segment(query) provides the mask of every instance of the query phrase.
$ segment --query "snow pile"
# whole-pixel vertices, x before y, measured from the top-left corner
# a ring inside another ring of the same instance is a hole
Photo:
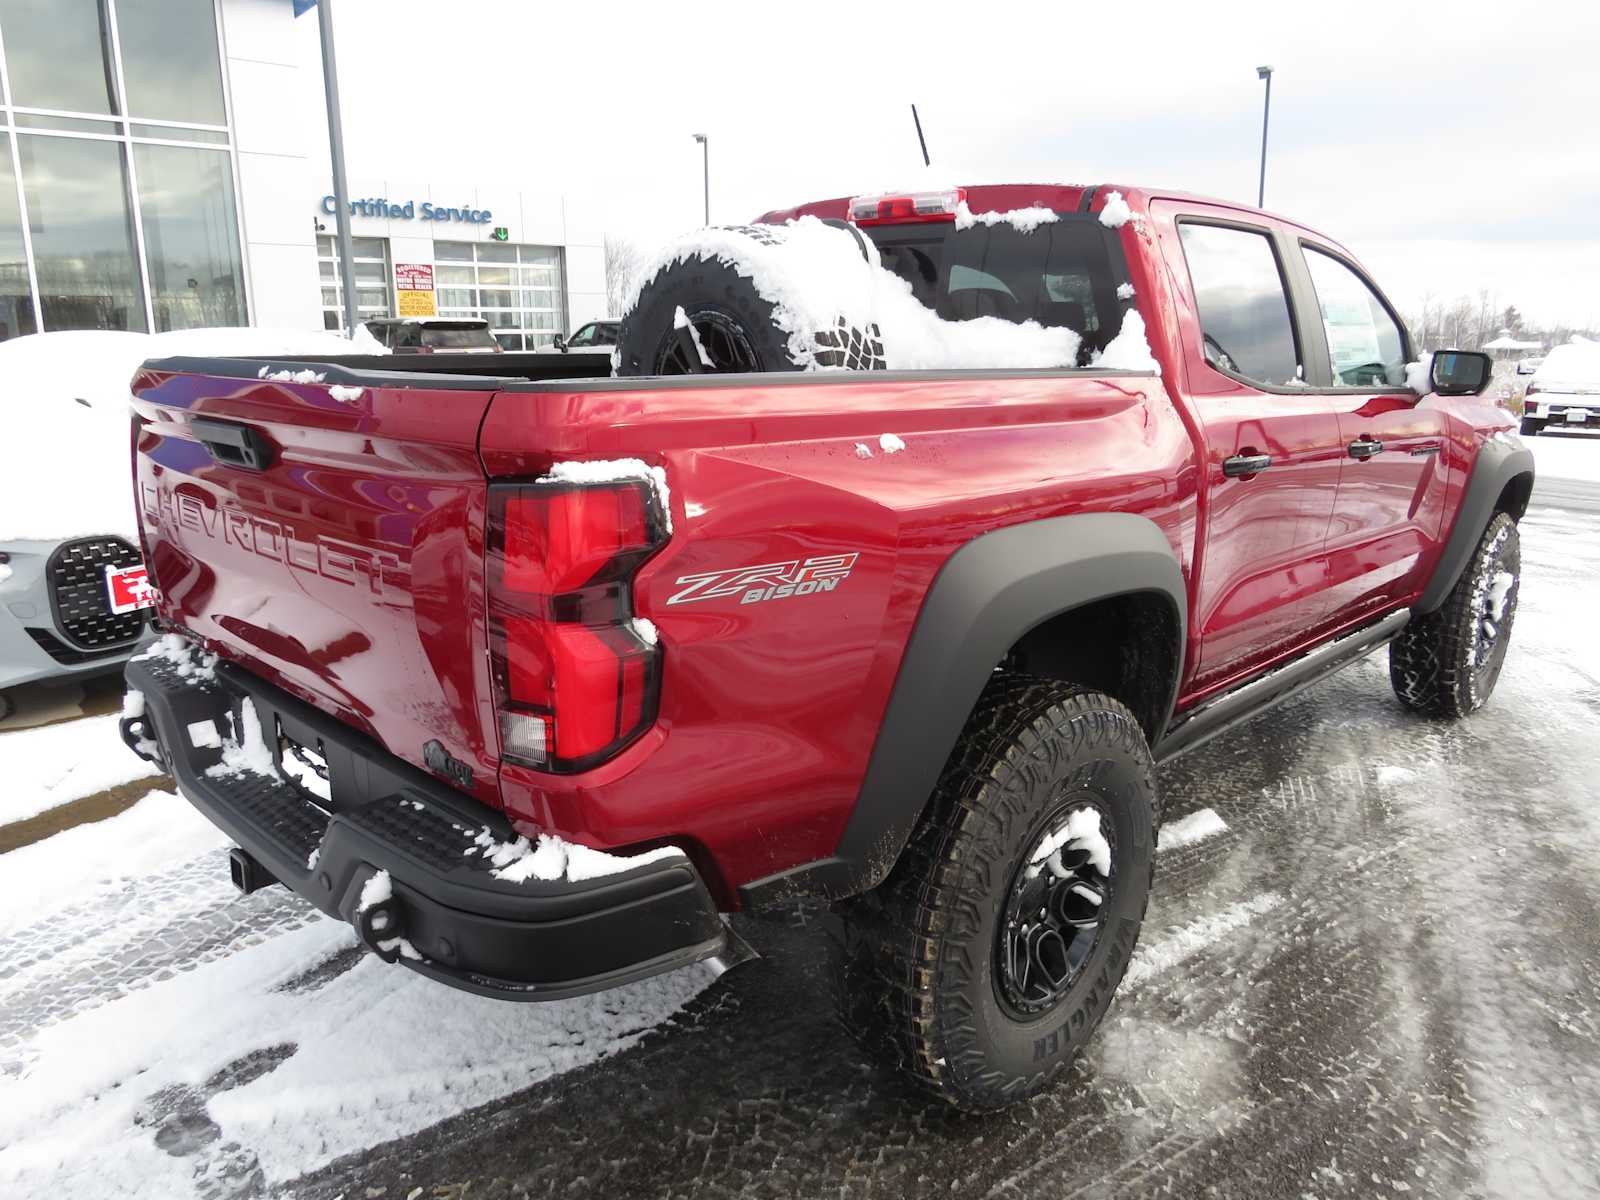
[[[694,231],[671,242],[639,275],[646,282],[668,265],[693,259],[722,261],[752,282],[757,292],[774,306],[774,322],[788,337],[789,354],[801,370],[828,369],[818,365],[815,334],[836,329],[841,318],[852,328],[879,327],[887,369],[1047,368],[1076,365],[1080,337],[1068,328],[1045,328],[1034,322],[1016,323],[990,316],[964,321],[946,321],[915,299],[908,282],[874,262],[866,262],[854,235],[808,216],[781,226],[711,228]],[[627,308],[637,305],[637,291]]]
[[[1501,569],[1494,577],[1490,585],[1488,597],[1488,613],[1491,619],[1498,624],[1504,620],[1505,610],[1509,596],[1517,581],[1515,575]]]
[[[209,683],[215,679],[215,668],[218,658],[216,654],[204,652],[201,647],[179,634],[166,633],[143,652],[133,657],[132,661],[161,661],[167,663],[179,677],[194,683]],[[142,710],[143,696],[139,702]]]
[[[1140,314],[1135,310],[1124,311],[1119,332],[1103,350],[1093,355],[1090,366],[1108,370],[1114,369],[1154,373],[1160,374],[1160,365],[1152,354],[1146,336],[1146,330]]]
[[[644,482],[653,488],[665,517],[667,534],[672,532],[670,494],[664,468],[650,465],[636,458],[613,460],[556,462],[537,482],[544,483],[565,482],[583,484],[592,484],[638,480]]]
[[[974,213],[963,200],[958,204],[955,215],[955,229],[960,230],[969,229],[977,225],[992,226],[1003,224],[1008,225],[1025,234],[1033,232],[1041,225],[1058,221],[1060,215],[1053,210],[1039,206],[1001,212],[993,211]]]
[[[1404,386],[1423,397],[1432,391],[1431,383],[1433,354],[1425,352],[1419,360],[1408,363],[1405,367]]]
[[[1205,808],[1189,814],[1178,820],[1165,822],[1160,829],[1159,848],[1163,851],[1169,851],[1197,843],[1227,831],[1228,825],[1213,809]]]
[[[1130,283],[1124,282],[1117,287],[1117,295],[1118,299],[1126,301],[1134,298],[1136,294],[1134,286]]]
[[[646,618],[635,617],[629,622],[633,632],[647,645],[654,646],[658,643],[659,635],[656,626]]]
[[[262,724],[251,699],[247,697],[243,700],[237,724],[242,727],[242,742],[233,736],[223,737],[221,741],[222,761],[206,770],[206,775],[214,777],[234,776],[247,772],[275,779],[281,779],[275,765],[272,752],[262,734]]]
[[[493,865],[492,875],[513,882],[565,880],[575,882],[621,873],[653,862],[685,857],[681,850],[668,846],[629,856],[612,854],[565,841],[552,834],[540,834],[536,845],[523,835],[510,842],[501,842],[486,828],[475,835],[474,844],[465,851],[469,857],[480,853]]]
[[[854,444],[854,451],[857,457],[861,459],[869,459],[873,457],[872,449],[865,443],[858,442]]]
[[[1576,337],[1572,342],[1553,347],[1535,373],[1532,382],[1548,390],[1561,390],[1576,387],[1600,387],[1600,343]]]
[[[118,734],[119,714],[112,714],[0,733],[0,776],[6,784],[0,791],[0,824],[25,820],[41,813],[131,781],[159,774],[159,769],[124,749]]]
[[[1049,836],[1033,854],[1031,864],[1044,864],[1058,877],[1064,878],[1067,873],[1061,861],[1060,852],[1064,849],[1079,849],[1089,852],[1089,862],[1103,876],[1109,877],[1111,870],[1111,853],[1109,844],[1100,829],[1100,816],[1098,810],[1085,807],[1069,813],[1065,826]]]
[[[241,328],[184,330],[153,335],[112,331],[63,331],[15,337],[0,343],[0,406],[5,406],[8,436],[0,441],[0,542],[31,539],[48,540],[102,533],[135,536],[136,523],[129,463],[130,381],[145,360],[175,356],[222,356],[329,355],[383,352],[381,345],[362,328],[353,342],[331,333]],[[60,458],[40,451],[41,446],[72,446],[71,471],[63,471]]]
[[[906,450],[906,443],[899,437],[891,432],[880,435],[879,444],[881,449],[887,456]]]
[[[331,397],[337,401],[344,403],[354,402],[360,399],[366,390],[362,387],[335,384],[329,386],[328,390]]]
[[[1121,193],[1113,190],[1108,195],[1099,216],[1100,223],[1109,228],[1119,228],[1135,218],[1133,212]]]
[[[258,371],[257,378],[271,381],[290,382],[305,384],[324,382],[325,373],[319,373],[308,368],[295,370],[285,368],[275,371],[269,366],[264,366]]]

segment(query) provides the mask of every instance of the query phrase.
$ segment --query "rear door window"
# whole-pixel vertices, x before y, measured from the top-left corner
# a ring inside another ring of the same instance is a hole
[[[1270,387],[1296,386],[1305,382],[1283,275],[1272,241],[1266,232],[1181,220],[1178,228],[1189,270],[1203,336],[1203,350],[1206,361],[1221,370]]]
[[[424,346],[435,349],[495,349],[497,343],[486,326],[446,326],[424,326],[422,342]]]

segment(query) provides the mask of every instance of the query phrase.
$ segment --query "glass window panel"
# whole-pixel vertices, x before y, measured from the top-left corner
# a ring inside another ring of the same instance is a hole
[[[31,294],[24,249],[10,148],[6,141],[0,140],[0,342],[18,335],[35,332],[34,314],[30,299]]]
[[[386,288],[371,289],[357,286],[357,304],[359,308],[377,307],[386,310],[388,306],[388,293]]]
[[[24,114],[18,114],[16,118],[17,128],[33,128],[52,129],[64,131],[116,135],[122,132],[121,122]]]
[[[521,278],[524,283],[536,286],[553,286],[556,276],[554,268],[547,266],[525,266],[520,269]]]
[[[495,242],[476,243],[478,261],[483,262],[506,263],[515,263],[517,259],[517,246],[512,244]]]
[[[359,283],[374,283],[386,285],[388,281],[385,263],[374,263],[357,261],[353,265],[354,278]]]
[[[352,237],[352,255],[357,260],[365,258],[387,261],[387,242],[385,238],[365,237]]]
[[[537,264],[549,267],[553,267],[558,264],[557,251],[552,248],[525,245],[519,247],[521,260],[525,264]]]
[[[519,334],[512,334],[500,333],[495,335],[497,341],[503,350],[508,352],[521,351],[523,347],[523,337]]]
[[[340,304],[340,289],[337,287],[324,287],[321,289],[322,297],[322,302],[325,307],[339,308]]]
[[[1384,388],[1405,385],[1405,354],[1399,326],[1364,280],[1336,259],[1307,246],[1304,258],[1310,271],[1327,338],[1333,386]]]
[[[516,311],[497,311],[491,310],[480,313],[493,329],[514,329],[518,327],[519,323]]]
[[[538,309],[554,309],[559,307],[556,292],[549,290],[531,290],[523,293],[525,306]]]
[[[334,262],[323,259],[319,259],[319,269],[321,277],[325,280],[332,280],[336,278],[336,270]]]
[[[339,313],[333,311],[324,311],[324,329],[338,331],[342,329],[342,324]]]
[[[438,301],[440,305],[459,308],[471,308],[477,305],[477,294],[475,290],[468,288],[441,288],[438,292]]]
[[[135,123],[131,127],[132,136],[173,141],[198,142],[220,145],[226,145],[229,139],[227,134],[221,132]]]
[[[4,34],[6,62],[14,105],[88,113],[115,113],[107,24],[100,0],[0,0],[0,27]]]
[[[325,257],[332,257],[334,254],[333,238],[328,236],[319,236],[317,239],[318,253]]]
[[[121,145],[115,142],[25,135],[19,137],[22,171],[45,329],[145,329],[142,295],[137,272],[132,225],[127,203],[126,168]]]
[[[117,27],[128,113],[156,119],[219,125],[226,123],[213,0],[116,0]]]
[[[435,256],[438,261],[464,261],[471,262],[473,258],[473,247],[471,243],[436,241],[434,245]]]
[[[140,144],[133,148],[156,330],[245,325],[243,271],[236,219],[230,160],[226,151]]]
[[[1203,335],[1205,359],[1213,365],[1270,386],[1291,385],[1303,377],[1282,276],[1273,247],[1265,233],[1192,223],[1180,223],[1179,232],[1189,268]]]
[[[474,273],[472,267],[450,266],[441,266],[436,268],[436,281],[438,285],[455,284],[463,284],[470,285],[475,282]]]
[[[480,284],[489,285],[510,285],[514,282],[512,269],[504,267],[479,266],[478,277]]]
[[[551,312],[536,312],[529,314],[528,327],[538,330],[549,331],[559,331],[558,314]]]
[[[480,305],[486,308],[496,308],[513,309],[517,307],[516,293],[502,290],[480,289]]]

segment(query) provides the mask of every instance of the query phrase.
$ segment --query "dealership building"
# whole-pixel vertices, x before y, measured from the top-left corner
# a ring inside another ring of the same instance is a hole
[[[315,42],[297,34],[291,0],[0,0],[0,339],[43,329],[169,330],[220,324],[337,329],[342,300],[329,172],[315,122],[325,122]],[[349,179],[358,315],[485,317],[506,349],[530,349],[605,312],[604,240],[555,192],[397,173],[394,177]]]

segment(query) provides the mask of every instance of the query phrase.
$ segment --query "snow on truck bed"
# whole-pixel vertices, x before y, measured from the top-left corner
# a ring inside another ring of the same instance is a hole
[[[107,532],[132,537],[136,531],[129,463],[129,383],[146,359],[176,356],[232,356],[329,355],[385,352],[363,329],[354,341],[326,332],[240,328],[214,328],[148,334],[113,331],[64,331],[15,337],[0,344],[0,403],[6,436],[0,439],[0,542],[31,539],[50,540]]]
[[[752,236],[747,227],[704,228],[684,235],[668,244],[638,275],[641,287],[663,267],[693,258],[723,261],[752,282],[758,293],[774,305],[776,325],[789,336],[790,354],[803,369],[818,369],[813,334],[834,329],[841,316],[854,328],[878,325],[888,370],[1064,367],[1076,365],[1081,338],[1074,330],[985,316],[965,321],[946,321],[916,299],[908,282],[878,264],[875,248],[869,264],[854,236],[809,215],[780,226],[764,226],[760,237]],[[1095,362],[1108,368],[1155,369],[1141,324],[1131,310],[1125,317],[1123,332]],[[1026,231],[1042,223],[1041,210],[1019,210],[1016,214],[960,214],[957,225],[1008,223]],[[627,307],[631,311],[638,299],[637,291]]]

